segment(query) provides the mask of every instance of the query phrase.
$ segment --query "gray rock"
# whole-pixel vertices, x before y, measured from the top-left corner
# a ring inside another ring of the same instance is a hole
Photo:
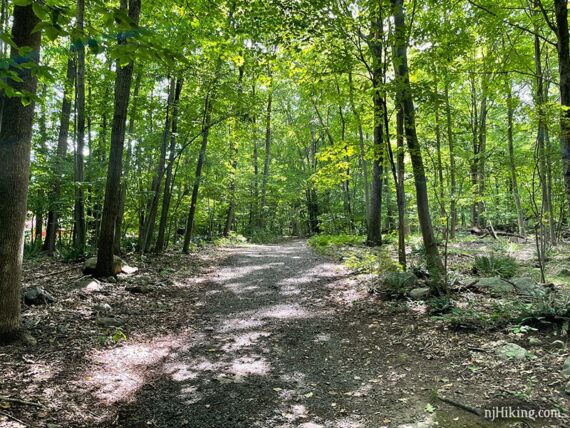
[[[409,293],[410,298],[414,300],[422,300],[428,297],[430,293],[430,289],[428,288],[413,288]]]
[[[27,305],[40,305],[44,304],[45,305],[55,302],[55,298],[48,292],[41,287],[37,286],[30,289],[24,292],[24,303]]]
[[[392,271],[386,274],[383,280],[384,285],[389,289],[394,291],[399,290],[410,290],[414,288],[417,283],[417,277],[411,272]]]
[[[97,263],[97,257],[93,257],[86,260],[83,267],[83,273],[87,275],[94,274]],[[117,256],[114,256],[113,269],[113,273],[116,275],[122,271],[122,267],[124,263],[122,259]]]
[[[528,277],[523,277],[519,278],[512,278],[510,281],[515,285],[517,293],[524,296],[537,298],[544,297],[550,292],[550,290],[535,282],[532,278]]]
[[[119,318],[105,317],[100,317],[96,319],[99,326],[108,328],[109,327],[119,327],[125,324],[123,320]]]
[[[103,304],[96,304],[93,309],[97,312],[102,313],[109,313],[113,310],[112,309],[110,305],[106,303],[101,303]]]
[[[529,340],[529,344],[532,345],[541,345],[543,344],[542,340],[539,339],[534,337],[531,337]]]
[[[489,278],[483,278],[479,280],[475,286],[481,291],[497,297],[507,296],[515,294],[515,288],[510,284],[499,277],[491,277]]]
[[[570,357],[568,357],[565,361],[563,365],[563,368],[561,373],[563,377],[570,378]]]
[[[496,354],[500,357],[506,359],[522,360],[527,357],[529,353],[526,349],[514,343],[508,343],[500,347],[495,350]]]

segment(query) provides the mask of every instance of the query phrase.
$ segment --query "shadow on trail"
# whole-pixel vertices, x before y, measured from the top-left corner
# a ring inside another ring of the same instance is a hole
[[[383,405],[377,396],[371,401],[371,393],[375,388],[374,377],[391,374],[386,366],[390,359],[374,341],[363,342],[357,331],[367,326],[358,325],[360,317],[353,313],[357,308],[350,306],[354,291],[345,268],[318,259],[301,241],[283,245],[234,248],[222,267],[208,276],[205,292],[195,304],[198,309],[195,324],[188,327],[195,331],[183,340],[174,337],[167,352],[155,351],[154,355],[161,361],[153,361],[154,382],[138,383],[119,377],[100,387],[104,390],[122,392],[116,398],[127,398],[122,383],[132,384],[134,396],[131,402],[121,407],[117,424],[121,426],[200,427],[305,426],[364,427],[364,414]],[[351,297],[340,309],[338,303],[345,297],[347,291]],[[359,297],[365,297],[365,291],[361,289]]]

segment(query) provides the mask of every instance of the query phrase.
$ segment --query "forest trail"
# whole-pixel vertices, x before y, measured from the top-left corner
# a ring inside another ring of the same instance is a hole
[[[308,248],[305,241],[298,240],[276,245],[256,245],[221,249],[225,254],[220,265],[194,281],[204,286],[194,304],[196,312],[188,322],[192,333],[154,368],[153,380],[142,387],[131,402],[121,406],[116,424],[120,426],[193,427],[368,427],[393,426],[433,418],[424,408],[432,398],[431,391],[439,386],[450,368],[449,364],[442,364],[428,352],[417,352],[426,345],[414,333],[413,316],[395,313],[382,313],[377,301],[368,297],[365,285],[361,284],[342,266],[323,259]],[[441,422],[439,426],[485,426],[471,421],[469,413],[460,412],[465,425],[458,425],[457,419],[449,425]]]

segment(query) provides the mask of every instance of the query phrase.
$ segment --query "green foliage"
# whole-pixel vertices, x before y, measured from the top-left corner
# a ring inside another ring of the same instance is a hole
[[[518,264],[516,260],[509,256],[501,256],[491,255],[489,256],[476,256],[473,267],[474,273],[484,277],[488,277],[499,276],[506,279],[511,278],[515,275],[518,269]]]
[[[105,334],[99,336],[99,342],[100,346],[112,346],[128,340],[126,333],[119,327],[115,327],[114,329],[109,331]]]
[[[332,247],[347,247],[360,245],[364,245],[364,237],[360,236],[343,234],[337,235],[316,235],[310,238],[308,241],[311,246],[319,250],[320,250]]]
[[[454,307],[453,303],[447,294],[443,296],[433,297],[428,300],[427,303],[429,310],[430,315],[439,315],[449,313]]]
[[[215,240],[214,243],[215,245],[220,247],[231,246],[241,245],[247,243],[247,238],[241,235],[234,232],[230,232],[227,237],[221,237]]]

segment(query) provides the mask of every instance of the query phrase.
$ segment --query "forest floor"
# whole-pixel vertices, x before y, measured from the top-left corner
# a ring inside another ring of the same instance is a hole
[[[425,315],[420,304],[384,301],[368,293],[368,278],[310,250],[305,241],[297,240],[274,245],[245,245],[223,248],[207,247],[189,256],[173,254],[128,260],[140,270],[131,275],[120,275],[118,283],[97,282],[81,275],[80,265],[72,266],[42,258],[26,261],[25,286],[42,285],[56,297],[55,304],[25,308],[24,323],[38,342],[0,348],[0,427],[9,427],[239,427],[401,427],[570,426],[568,415],[546,420],[491,422],[472,413],[498,407],[551,410],[570,409],[570,397],[564,394],[560,368],[568,352],[568,337],[562,342],[551,332],[540,333],[543,344],[531,360],[499,360],[492,350],[499,343],[517,341],[527,347],[529,341],[503,331],[454,331],[441,321]],[[438,397],[448,397],[454,404],[443,402]]]

